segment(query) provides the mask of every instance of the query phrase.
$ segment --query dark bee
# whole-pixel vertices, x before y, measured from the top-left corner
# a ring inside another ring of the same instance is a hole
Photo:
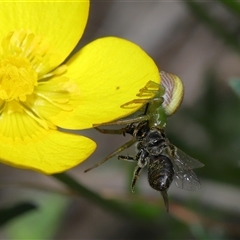
[[[119,155],[117,159],[138,163],[134,171],[132,182],[132,192],[143,168],[148,167],[148,180],[151,187],[162,194],[167,210],[169,209],[167,191],[173,181],[178,188],[183,188],[189,190],[197,190],[200,186],[200,181],[192,170],[192,169],[205,166],[197,160],[192,158],[169,142],[164,130],[166,123],[167,114],[164,107],[163,108],[165,101],[163,87],[166,88],[166,84],[164,85],[169,78],[173,81],[173,74],[162,73],[162,78],[163,86],[160,86],[158,91],[154,90],[155,97],[151,99],[136,99],[124,105],[127,106],[145,101],[147,102],[144,113],[136,118],[118,121],[109,124],[123,124],[127,123],[126,127],[116,130],[103,129],[95,128],[102,133],[119,134],[128,134],[132,135],[132,139],[123,145],[104,159],[89,169],[85,170],[85,172],[97,167],[114,156],[135,143],[137,143],[137,154],[134,156],[129,156]],[[180,104],[182,99],[180,98],[177,100],[179,104],[170,109],[169,112],[173,113]],[[140,90],[141,93],[145,92],[150,93],[149,88],[145,88]],[[108,123],[103,125],[109,125]]]
[[[148,121],[142,121],[144,122],[130,124],[124,129],[125,133],[133,134],[133,138],[137,139],[137,153],[135,157],[119,155],[118,159],[124,160],[132,162],[137,162],[132,181],[132,190],[134,193],[134,187],[138,178],[140,175],[143,168],[147,166],[148,170],[148,180],[151,187],[156,190],[161,192],[164,199],[165,204],[168,212],[168,202],[167,191],[173,180],[178,188],[183,188],[189,190],[196,190],[201,187],[199,180],[192,169],[205,166],[197,160],[192,158],[172,144],[170,143],[165,134],[164,130],[156,127],[149,127]]]

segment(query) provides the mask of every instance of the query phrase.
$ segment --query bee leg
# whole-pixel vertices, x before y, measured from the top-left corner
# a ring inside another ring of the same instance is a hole
[[[142,150],[141,149],[135,157],[132,157],[128,156],[128,162],[129,160],[133,161],[137,161],[138,162],[136,167],[135,168],[134,172],[131,186],[132,192],[134,192],[134,188],[138,179],[140,175],[142,170],[147,164],[146,158],[148,154],[146,151]]]
[[[129,141],[120,147],[105,158],[91,167],[87,169],[84,171],[85,173],[101,165],[105,162],[111,158],[125,149],[126,149],[133,145],[136,141],[137,140],[133,139]]]
[[[132,182],[131,187],[132,192],[134,192],[134,187],[138,178],[140,175],[141,170],[142,168],[138,166],[137,166],[134,171]],[[119,155],[118,158],[120,160],[124,160],[130,162],[134,162],[138,161],[138,156],[133,157],[128,155],[128,156]]]
[[[169,212],[169,204],[168,199],[167,190],[163,190],[162,192],[161,190],[161,194],[163,198],[167,212]]]
[[[124,160],[130,162],[134,162],[138,161],[142,153],[142,151],[139,151],[136,156],[132,157],[134,156],[124,155],[119,155],[118,158],[120,160]],[[141,163],[141,166],[138,166],[142,168],[145,167],[146,164],[145,163]]]
[[[145,166],[146,165],[141,166],[137,165],[135,168],[134,172],[131,186],[132,192],[134,192],[134,188],[137,181],[140,175],[142,170]],[[118,159],[127,161],[131,162],[135,162],[138,161],[139,157],[140,153],[139,155],[140,151],[135,157],[130,156],[128,155],[129,156],[124,156],[122,155],[118,156]]]
[[[119,155],[118,158],[120,160],[122,160],[130,162],[136,162],[137,161],[136,157],[134,157],[127,155],[128,156]]]
[[[143,168],[138,166],[137,165],[134,171],[132,182],[131,187],[132,192],[134,193],[135,190],[134,189],[136,183],[140,175]]]

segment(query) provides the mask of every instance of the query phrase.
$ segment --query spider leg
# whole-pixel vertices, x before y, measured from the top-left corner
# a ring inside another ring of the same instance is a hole
[[[124,132],[124,128],[118,129],[103,129],[96,127],[95,128],[96,130],[101,133],[106,134],[117,134],[121,135],[124,134],[122,135],[126,134]]]
[[[165,90],[164,87],[155,82],[151,81],[149,81],[143,88],[139,90],[139,92],[136,96],[141,98],[139,99],[134,99],[120,106],[123,108],[129,108],[133,107],[134,104],[145,104],[155,102],[153,103],[157,102],[162,103],[163,101],[162,97],[164,93]],[[143,98],[144,96],[144,100]]]
[[[133,118],[127,119],[121,119],[117,121],[104,123],[94,124],[93,123],[93,127],[95,127],[95,128],[99,126],[112,125],[119,125],[130,124],[136,122],[144,121],[145,120],[149,120],[149,116],[147,115],[141,115]]]
[[[164,87],[160,85],[160,84],[150,80],[151,81],[148,81],[146,85],[141,89],[140,89],[138,94],[137,95],[137,96],[142,97],[149,97],[151,98],[156,95],[159,96],[159,94],[163,94],[165,89],[164,88]]]
[[[164,93],[164,88],[160,85],[159,84],[152,81],[149,81],[144,88],[140,89],[138,94],[136,95],[139,97],[147,97],[149,98],[141,99],[133,99],[133,100],[122,105],[120,106],[123,108],[131,108],[132,103],[133,104],[146,104],[145,111],[144,109],[144,114],[133,118],[127,119],[121,119],[116,121],[104,123],[93,124],[93,127],[96,127],[106,125],[120,125],[129,124],[146,120],[149,120],[150,116],[147,114],[147,110],[149,105],[149,103],[154,104],[161,105],[165,99],[161,98]],[[118,134],[120,133],[115,133]]]
[[[84,171],[85,173],[95,168],[96,168],[101,165],[114,156],[119,153],[133,145],[136,141],[134,138],[133,139],[129,141],[120,147],[105,158],[91,167],[87,169]]]

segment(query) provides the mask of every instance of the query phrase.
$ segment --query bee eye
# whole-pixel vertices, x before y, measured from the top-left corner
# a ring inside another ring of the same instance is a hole
[[[177,76],[173,74],[167,73],[162,71],[160,72],[161,80],[161,85],[165,88],[165,92],[163,96],[164,101],[162,105],[167,115],[171,115],[180,107],[183,97],[184,93],[184,89],[183,84],[180,78]]]

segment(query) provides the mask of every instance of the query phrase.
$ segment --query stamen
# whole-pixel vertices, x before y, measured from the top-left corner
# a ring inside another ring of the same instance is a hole
[[[21,101],[25,101],[27,95],[32,94],[34,88],[37,84],[37,74],[32,68],[30,64],[27,59],[20,57],[14,56],[10,56],[0,61],[0,99],[7,101],[10,101],[16,99]]]
[[[57,68],[53,71],[44,75],[40,78],[39,79],[38,81],[41,82],[43,82],[41,81],[47,79],[56,75],[61,75],[67,71],[67,65],[61,65],[61,66]]]
[[[73,101],[78,101],[79,95],[79,91],[78,86],[67,77],[63,75],[67,70],[67,65],[62,65],[49,72],[52,68],[52,59],[56,59],[56,52],[50,49],[49,43],[45,40],[28,31],[22,30],[9,33],[1,42],[0,55],[0,136],[7,141],[14,141],[38,138],[45,130],[58,128],[54,123],[54,118],[57,119],[58,114],[63,111],[73,111]]]
[[[28,59],[34,71],[38,73],[40,76],[44,74],[47,68],[48,70],[49,68],[49,57],[46,57],[46,52],[47,54],[50,50],[50,46],[48,42],[42,38],[41,38],[30,32],[29,31],[21,30],[22,31],[17,31],[9,33],[7,37],[3,39],[2,44],[1,59],[5,58],[9,56],[16,56]]]

